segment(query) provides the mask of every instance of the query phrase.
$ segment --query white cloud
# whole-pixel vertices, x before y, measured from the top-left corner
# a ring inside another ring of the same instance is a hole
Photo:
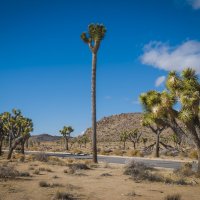
[[[158,87],[163,83],[165,83],[163,82],[167,79],[166,78],[165,76],[161,76],[157,78],[155,82],[155,86]]]
[[[200,0],[187,0],[187,2],[194,8],[192,9],[197,9],[195,10],[200,9]]]
[[[194,69],[199,73],[200,73],[200,41],[191,40],[185,42],[178,46],[173,47],[166,43],[158,42],[157,41],[151,42],[144,47],[144,53],[140,58],[142,63],[145,64],[154,66],[154,67],[162,69],[168,71],[172,70],[181,71],[186,68],[190,67]]]

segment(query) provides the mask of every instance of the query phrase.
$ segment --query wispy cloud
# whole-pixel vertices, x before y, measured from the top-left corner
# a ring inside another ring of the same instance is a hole
[[[163,84],[166,79],[166,77],[165,76],[161,76],[157,78],[155,82],[155,86],[158,87]]]
[[[192,6],[192,8],[196,10],[199,9],[200,9],[200,0],[186,0],[188,4]]]
[[[200,41],[191,40],[183,43],[177,46],[170,46],[169,44],[155,41],[151,42],[144,47],[144,52],[142,56],[140,58],[141,62],[144,64],[150,65],[167,71],[174,70],[181,71],[186,68],[190,67],[194,69],[199,73],[200,73]]]

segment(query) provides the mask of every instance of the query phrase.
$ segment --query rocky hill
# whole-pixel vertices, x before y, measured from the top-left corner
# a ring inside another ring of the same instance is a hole
[[[34,142],[47,142],[48,140],[48,142],[60,140],[61,138],[61,136],[55,136],[47,134],[41,134],[39,135],[35,135],[31,136],[30,140]]]
[[[142,132],[144,136],[153,137],[154,137],[154,135],[151,130],[147,128],[142,126],[141,123],[142,117],[142,113],[121,113],[123,114],[115,115],[110,115],[112,116],[102,118],[101,120],[97,122],[97,138],[99,142],[109,141],[110,142],[115,142],[120,140],[120,133],[126,130],[127,131],[137,129]],[[90,127],[85,132],[85,134],[91,135],[92,132]],[[166,129],[163,133],[163,134],[167,133],[168,135],[171,131],[170,129]]]

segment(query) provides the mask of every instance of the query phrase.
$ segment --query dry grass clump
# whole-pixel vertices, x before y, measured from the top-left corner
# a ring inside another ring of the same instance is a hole
[[[191,150],[188,155],[190,157],[188,158],[195,159],[197,160],[198,158],[198,154],[197,150]]]
[[[33,174],[40,175],[40,171],[41,170],[38,169],[34,170]]]
[[[59,183],[54,183],[50,184],[45,181],[40,181],[39,184],[40,187],[63,187],[63,185]]]
[[[183,165],[178,169],[174,171],[175,174],[181,176],[188,177],[194,175],[194,173],[192,169],[192,163],[183,163],[185,164],[181,164]]]
[[[53,200],[73,200],[74,199],[72,194],[64,192],[60,192],[58,190],[53,198]]]
[[[24,177],[30,177],[30,173],[28,172],[19,172],[19,176]]]
[[[86,164],[82,163],[75,163],[71,164],[68,164],[69,169],[73,169],[74,171],[81,170],[86,170],[90,169]]]
[[[82,154],[83,152],[83,151],[77,148],[76,149],[72,149],[71,152],[75,154]]]
[[[145,165],[141,163],[138,163],[134,161],[130,161],[125,167],[124,175],[130,175],[133,179],[137,181],[141,181],[146,180],[152,182],[162,182],[168,184],[174,184],[183,185],[187,185],[187,182],[182,178],[180,178],[176,180],[174,180],[168,177],[165,177],[157,173],[154,173],[152,172],[153,168],[148,167]]]
[[[181,200],[181,195],[177,194],[172,194],[174,195],[168,195],[163,199],[166,200]]]
[[[144,156],[142,152],[138,150],[131,150],[127,151],[126,155],[128,156],[132,156],[130,157],[134,156],[139,157],[143,157]]]
[[[162,182],[162,177],[156,174],[154,174],[149,171],[152,169],[143,164],[138,162],[132,161],[130,161],[125,167],[125,169],[124,174],[126,175],[130,175],[133,179],[138,181],[139,180],[145,180],[158,182]]]
[[[50,187],[51,185],[45,181],[40,181],[39,184],[40,187]]]
[[[33,159],[34,160],[36,160],[42,162],[48,162],[49,158],[48,155],[42,152],[40,153],[34,154]]]
[[[125,152],[119,149],[114,149],[116,150],[113,150],[112,154],[119,156],[123,156],[124,153]]]
[[[57,157],[51,156],[49,156],[48,163],[49,164],[53,165],[66,166],[66,163],[64,161]]]
[[[13,166],[4,165],[0,166],[0,178],[5,178],[3,179],[8,178],[14,178],[18,176],[19,176],[19,172],[14,168],[14,166]]]
[[[39,170],[40,171],[53,172],[50,168],[48,168],[40,167]]]

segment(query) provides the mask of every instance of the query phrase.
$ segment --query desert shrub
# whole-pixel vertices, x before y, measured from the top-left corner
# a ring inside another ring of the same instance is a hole
[[[48,155],[42,152],[43,153],[38,153],[34,155],[34,160],[36,160],[42,162],[47,162],[49,159]]]
[[[41,170],[37,169],[33,172],[33,174],[40,175],[40,171]]]
[[[128,156],[132,156],[130,157],[134,156],[143,157],[144,156],[142,152],[138,150],[130,150],[125,154]]]
[[[83,153],[82,150],[78,149],[74,149],[73,148],[72,153],[76,154],[80,154]]]
[[[192,170],[192,163],[183,163],[185,164],[181,164],[183,165],[178,169],[174,171],[174,173],[181,176],[185,176],[188,177],[194,174],[194,172]]]
[[[113,154],[119,156],[123,156],[123,151],[118,149],[114,149],[116,150],[113,150]]]
[[[195,159],[197,160],[198,158],[198,152],[196,150],[192,150],[189,154],[188,156],[190,157],[188,158]]]
[[[67,169],[63,169],[65,170],[62,172],[67,173],[68,173],[68,170]]]
[[[188,183],[184,180],[186,179],[181,178],[179,179],[174,181],[173,184],[182,185],[188,185]]]
[[[53,200],[73,200],[74,199],[72,194],[71,194],[64,192],[58,192],[60,191],[56,192],[55,196],[54,196]]]
[[[59,158],[53,156],[49,156],[48,161],[49,164],[54,165],[65,166],[66,164],[64,161]]]
[[[101,155],[108,155],[108,154],[104,149],[99,152]]]
[[[55,179],[60,178],[56,175],[55,175],[51,178]]]
[[[20,171],[19,176],[24,177],[30,177],[30,173],[28,172],[21,172]]]
[[[40,181],[39,184],[40,187],[50,187],[50,183],[49,185],[46,181]]]
[[[163,199],[166,200],[181,200],[181,196],[178,194],[174,194],[172,195],[168,195]]]
[[[145,165],[144,164],[133,161],[130,161],[125,167],[125,169],[124,174],[126,175],[130,175],[133,179],[138,181],[139,180],[146,180],[154,182],[161,182],[163,181],[163,177],[157,174],[154,174],[150,172],[151,168],[150,168]]]
[[[51,172],[53,171],[49,168],[46,168],[43,167],[39,168],[39,171],[44,171]]]
[[[67,161],[67,163],[73,163],[74,161],[74,159],[70,158],[68,158]]]
[[[86,170],[90,169],[86,164],[82,163],[72,163],[74,164],[70,164],[68,165],[69,169],[73,169],[74,171],[79,170]]]
[[[31,166],[27,169],[30,170],[34,170],[35,168]]]
[[[101,176],[105,177],[112,176],[112,175],[108,173],[104,173],[99,176]]]
[[[63,185],[59,183],[52,183],[51,187],[63,187]]]
[[[11,166],[4,165],[0,166],[0,178],[14,178],[18,176],[19,176],[19,172],[12,166]]]

